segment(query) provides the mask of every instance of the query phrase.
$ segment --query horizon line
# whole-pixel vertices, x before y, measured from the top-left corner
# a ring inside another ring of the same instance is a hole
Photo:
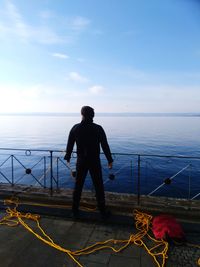
[[[95,112],[95,116],[140,116],[200,116],[200,112]],[[0,116],[45,116],[79,116],[81,115],[80,112],[0,112]]]

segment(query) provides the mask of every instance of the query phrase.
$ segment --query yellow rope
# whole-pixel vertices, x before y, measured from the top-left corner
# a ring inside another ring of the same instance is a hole
[[[39,215],[35,215],[28,213],[23,214],[23,213],[17,211],[15,207],[14,209],[7,208],[6,213],[7,211],[7,216],[6,216],[0,220],[0,225],[5,224],[9,226],[14,226],[16,226],[20,224],[26,228],[27,230],[33,234],[39,239],[50,246],[56,248],[56,249],[66,253],[80,266],[82,267],[82,266],[73,256],[70,250],[65,249],[54,243],[54,242],[44,231],[40,225],[39,220],[40,216]],[[44,237],[38,234],[26,224],[23,218],[35,221],[39,229],[42,233]],[[16,220],[13,220],[13,224],[11,225],[10,224],[11,221],[12,223],[12,218],[16,218]],[[46,240],[45,238],[46,236]]]
[[[110,249],[117,253],[123,250],[130,245],[134,244],[141,247],[143,246],[146,250],[153,258],[157,267],[164,267],[167,256],[168,247],[168,243],[163,240],[157,240],[150,236],[148,232],[149,232],[152,218],[152,216],[135,210],[134,214],[136,222],[136,228],[138,231],[138,233],[130,235],[129,239],[125,240],[120,240],[110,239],[102,242],[98,242],[92,245],[77,251],[71,251],[60,246],[53,241],[44,231],[40,225],[39,221],[40,217],[39,215],[35,215],[28,213],[24,214],[16,210],[19,204],[19,200],[15,202],[13,198],[12,201],[8,200],[5,200],[5,204],[11,204],[16,206],[13,208],[8,207],[6,211],[7,215],[0,220],[0,224],[5,224],[9,226],[15,226],[20,224],[39,239],[48,245],[54,248],[67,254],[78,266],[83,267],[76,259],[75,256],[87,255],[100,250],[105,249]],[[42,234],[42,235],[35,232],[24,220],[32,220],[36,222],[38,228]],[[147,237],[152,241],[156,243],[153,247],[149,248],[146,244],[144,240]],[[161,263],[159,262],[161,256]]]

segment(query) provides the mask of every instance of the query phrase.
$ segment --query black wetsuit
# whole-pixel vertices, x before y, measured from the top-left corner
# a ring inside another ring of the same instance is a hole
[[[66,151],[65,160],[70,161],[71,154],[75,143],[76,143],[77,149],[76,177],[75,186],[73,196],[73,206],[72,208],[74,212],[78,211],[81,195],[82,190],[86,176],[89,170],[95,189],[98,207],[102,213],[105,209],[105,202],[104,187],[103,183],[101,166],[100,157],[100,144],[109,164],[113,162],[113,161],[109,146],[107,140],[106,135],[102,127],[92,122],[92,120],[82,120],[81,123],[74,125],[69,134],[69,136]]]

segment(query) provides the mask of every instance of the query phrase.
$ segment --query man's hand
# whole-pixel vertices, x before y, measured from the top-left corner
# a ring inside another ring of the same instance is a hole
[[[113,166],[113,162],[109,163],[108,164],[108,168],[111,169],[112,169]]]

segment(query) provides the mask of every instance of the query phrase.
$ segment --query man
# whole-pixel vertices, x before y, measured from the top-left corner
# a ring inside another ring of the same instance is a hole
[[[108,212],[106,210],[105,203],[104,184],[103,186],[102,172],[100,158],[100,145],[107,159],[109,168],[112,168],[113,161],[109,146],[107,140],[106,135],[103,129],[100,125],[93,123],[94,113],[94,108],[87,106],[83,106],[81,110],[82,120],[81,122],[73,126],[69,134],[68,141],[66,149],[66,154],[64,158],[67,162],[69,164],[74,145],[76,142],[77,152],[76,173],[76,177],[75,186],[73,194],[73,200],[72,211],[75,218],[79,216],[79,205],[81,197],[82,190],[86,176],[89,170],[95,189],[97,203],[103,219],[108,216]]]

